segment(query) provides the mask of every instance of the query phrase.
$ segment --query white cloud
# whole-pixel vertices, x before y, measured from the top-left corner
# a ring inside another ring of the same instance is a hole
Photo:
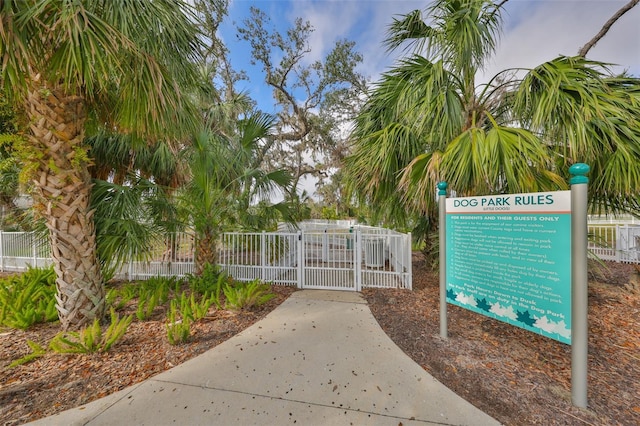
[[[292,25],[296,18],[300,17],[304,21],[309,21],[314,29],[310,37],[309,43],[311,47],[311,53],[304,59],[309,62],[314,62],[323,59],[330,51],[338,40],[350,37],[356,24],[358,15],[358,2],[350,2],[326,1],[319,2],[297,1],[293,3],[287,18]]]
[[[572,56],[596,34],[602,26],[626,1],[609,0],[525,1],[513,1],[506,3],[506,12],[504,16],[505,30],[501,38],[496,55],[488,66],[483,81],[487,80],[497,72],[510,67],[523,67],[530,68],[561,55]],[[586,56],[590,59],[619,64],[618,72],[627,68],[633,73],[640,76],[640,7],[635,7],[616,22],[607,35],[596,44]]]
[[[253,5],[264,10],[282,31],[291,26],[297,17],[308,20],[315,29],[310,41],[311,53],[306,60],[310,62],[321,59],[329,52],[337,40],[345,38],[356,42],[356,50],[364,55],[364,63],[359,67],[359,71],[374,81],[394,63],[394,58],[402,55],[400,51],[388,53],[383,45],[387,29],[395,17],[405,14],[415,9],[425,10],[429,2],[425,0],[348,0],[284,1],[266,0],[253,2],[236,0],[231,3],[231,19],[239,23],[247,16],[249,6]],[[487,65],[487,71],[478,80],[486,81],[497,72],[512,67],[523,67],[530,68],[559,55],[575,55],[581,47],[597,33],[603,25],[628,0],[511,0],[505,4],[503,33],[499,41],[496,54]],[[640,6],[636,6],[616,22],[609,32],[588,54],[588,58],[619,64],[618,70],[628,69],[636,75],[640,75]],[[247,57],[246,47],[232,42],[231,34],[226,33],[225,40],[229,40],[234,55]]]
[[[496,303],[491,306],[490,312],[493,313],[498,316],[508,318],[512,320],[517,320],[517,315],[514,310],[512,306],[506,307],[501,306],[500,303]]]
[[[305,60],[311,62],[322,59],[333,47],[338,40],[347,39],[356,42],[355,50],[364,55],[364,63],[357,69],[367,77],[375,80],[379,78],[381,72],[393,63],[393,57],[388,55],[382,43],[386,35],[387,27],[392,21],[393,16],[407,13],[415,9],[422,9],[427,3],[423,0],[382,1],[362,0],[324,0],[320,1],[293,1],[286,18],[287,24],[292,24],[297,17],[310,22],[315,30],[310,39],[311,52]]]
[[[603,25],[627,0],[512,0],[505,4],[503,33],[499,41],[496,54],[487,67],[485,81],[497,72],[509,67],[523,67],[530,68],[561,55],[575,55],[581,47],[597,33]],[[401,51],[388,53],[383,45],[387,29],[395,17],[406,14],[415,9],[426,9],[428,1],[406,0],[402,1],[382,0],[322,0],[318,1],[293,1],[286,20],[290,24],[297,16],[309,21],[315,29],[310,41],[312,51],[309,60],[318,60],[328,53],[337,40],[344,38],[356,41],[356,50],[364,54],[365,61],[360,67],[360,72],[375,80],[401,55]],[[587,55],[590,59],[619,64],[618,70],[627,69],[640,76],[640,6],[633,9],[616,22],[609,32]]]

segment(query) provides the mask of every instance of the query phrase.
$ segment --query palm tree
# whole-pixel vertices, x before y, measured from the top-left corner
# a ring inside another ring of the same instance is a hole
[[[274,118],[266,114],[253,112],[248,117],[236,120],[234,125],[200,132],[185,152],[186,160],[190,167],[190,177],[180,196],[180,204],[196,234],[196,273],[200,273],[206,263],[215,264],[217,260],[217,246],[221,232],[229,231],[265,229],[280,219],[288,217],[289,209],[286,203],[271,203],[270,199],[275,191],[287,191],[291,183],[291,176],[285,171],[280,169],[266,173],[261,167],[262,159],[262,144],[269,138]]]
[[[168,253],[177,254],[175,239],[166,237],[184,229],[184,225],[178,217],[175,196],[177,189],[184,184],[188,174],[188,165],[180,162],[180,152],[184,147],[171,141],[159,140],[151,142],[134,140],[131,135],[111,134],[102,131],[84,140],[89,146],[93,163],[90,169],[94,183],[91,200],[91,208],[95,210],[94,219],[96,227],[97,250],[103,273],[107,279],[125,262],[133,259],[142,261],[149,260],[152,244],[164,241]]]
[[[167,235],[166,230],[158,220],[154,220],[156,216],[154,206],[162,205],[163,210],[170,210],[173,205],[164,188],[152,181],[143,177],[139,177],[122,184],[104,180],[94,180],[91,197],[91,206],[94,211],[94,220],[96,232],[97,256],[103,277],[107,280],[111,279],[125,263],[132,260],[143,261],[151,260],[153,243],[162,243]]]
[[[435,188],[438,181],[445,180],[458,195],[542,191],[566,187],[568,166],[575,162],[587,162],[592,166],[590,200],[592,209],[613,212],[623,209],[638,212],[640,183],[640,80],[628,77],[611,75],[606,65],[580,57],[559,57],[530,70],[505,70],[483,84],[477,84],[478,74],[494,51],[501,26],[501,6],[486,0],[435,0],[425,12],[415,11],[394,21],[388,31],[387,46],[392,50],[404,45],[413,52],[385,74],[373,89],[364,108],[357,117],[352,135],[353,151],[346,161],[348,185],[361,201],[370,204],[381,217],[399,221],[418,217],[434,226]]]
[[[140,2],[120,0],[87,0],[68,2],[53,0],[6,0],[1,3],[0,52],[2,59],[2,79],[7,93],[12,93],[16,102],[23,104],[29,123],[27,155],[31,162],[24,168],[33,182],[35,207],[46,220],[50,236],[58,289],[57,306],[63,328],[82,326],[103,315],[105,308],[105,293],[102,275],[96,257],[96,234],[89,202],[92,184],[88,168],[91,161],[83,142],[86,126],[101,127],[125,133],[134,133],[141,139],[151,136],[179,137],[182,129],[195,128],[196,111],[190,111],[190,103],[182,95],[182,88],[195,80],[192,64],[197,60],[197,20],[187,3],[177,0],[159,0]]]

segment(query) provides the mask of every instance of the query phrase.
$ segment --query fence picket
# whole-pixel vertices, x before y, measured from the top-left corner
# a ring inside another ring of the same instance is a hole
[[[589,234],[588,248],[591,253],[603,260],[614,261],[620,263],[640,263],[640,225],[621,224],[591,223],[588,226],[588,236]]]
[[[218,253],[219,266],[236,279],[245,281],[259,279],[281,285],[310,286],[315,279],[314,288],[324,287],[321,283],[324,279],[327,288],[359,290],[369,287],[411,288],[411,235],[390,230],[358,225],[351,221],[335,222],[317,221],[306,227],[300,223],[300,229],[287,231],[284,226],[280,232],[238,233],[226,233],[222,235]],[[132,280],[161,275],[170,276],[184,276],[194,271],[195,240],[192,234],[180,233],[171,235],[151,247],[147,261],[128,260],[114,277]],[[46,239],[36,238],[35,234],[23,232],[0,232],[0,270],[18,272],[26,269],[27,265],[38,266],[51,264],[50,247]],[[305,254],[305,246],[309,245],[310,252]]]
[[[238,280],[260,279],[283,285],[306,286],[311,278],[321,273],[320,269],[305,274],[311,263],[304,255],[304,247],[315,239],[318,248],[317,261],[338,267],[340,259],[351,262],[354,272],[354,289],[373,287],[411,288],[412,271],[411,264],[411,235],[373,227],[356,225],[352,222],[322,223],[318,221],[296,231],[282,231],[274,233],[223,233],[219,257],[219,265]],[[128,261],[115,277],[130,279],[142,279],[157,275],[183,276],[194,272],[194,236],[187,233],[168,236],[166,241],[153,248],[148,262]],[[627,263],[640,263],[640,224],[589,223],[589,250],[603,260]],[[18,272],[26,269],[27,265],[40,266],[51,264],[50,249],[47,239],[36,237],[34,233],[0,231],[0,271]],[[334,281],[344,279],[339,273],[330,274],[324,274]],[[343,288],[345,283],[336,283],[332,287]],[[330,246],[339,251],[330,253]],[[375,241],[384,241],[378,246]]]

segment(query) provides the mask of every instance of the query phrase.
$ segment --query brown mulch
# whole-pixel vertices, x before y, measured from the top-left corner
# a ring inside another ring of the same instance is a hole
[[[413,291],[391,290],[367,290],[363,292],[374,315],[384,330],[404,352],[445,385],[505,425],[640,425],[640,269],[633,265],[606,263],[607,269],[590,264],[589,290],[588,409],[573,407],[571,400],[571,346],[559,342],[452,305],[448,305],[448,340],[440,339],[439,310],[439,282],[437,273],[425,267],[419,255],[414,254],[413,273]]]
[[[394,342],[427,371],[454,391],[506,425],[640,425],[640,293],[637,266],[608,263],[609,270],[591,273],[589,292],[589,408],[584,410],[571,406],[571,354],[569,346],[451,305],[448,309],[448,340],[439,338],[438,283],[437,273],[424,267],[420,255],[414,256],[413,291],[370,289],[363,292],[376,319]],[[7,364],[29,352],[26,341],[33,340],[45,345],[60,330],[57,324],[41,325],[27,331],[0,331],[0,425],[15,425],[38,419],[91,401],[127,387],[183,362],[219,344],[262,318],[288,297],[296,289],[274,286],[277,298],[255,311],[218,311],[193,326],[191,342],[176,346],[168,345],[164,325],[165,313],[159,310],[152,320],[143,322],[134,320],[123,340],[106,354],[78,355],[49,354],[29,364],[10,369]],[[136,312],[133,305],[128,313]]]
[[[46,347],[48,343],[60,329],[57,323],[38,325],[26,331],[18,330],[0,332],[0,425],[14,425],[21,424],[54,414],[92,401],[123,389],[184,362],[214,347],[260,320],[286,299],[296,288],[273,286],[272,291],[278,296],[255,310],[237,312],[224,310],[216,311],[210,316],[192,325],[190,342],[173,346],[168,343],[165,330],[166,314],[161,308],[157,308],[151,320],[140,322],[135,317],[135,303],[128,306],[119,315],[134,314],[134,320],[122,340],[105,353],[81,355],[64,355],[51,353],[31,363],[14,368],[6,367],[14,360],[30,353],[26,340],[32,340]]]

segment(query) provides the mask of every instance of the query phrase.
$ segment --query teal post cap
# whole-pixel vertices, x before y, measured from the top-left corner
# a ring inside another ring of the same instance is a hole
[[[570,180],[570,184],[585,184],[589,182],[588,177],[585,175],[588,174],[590,170],[590,166],[584,163],[576,163],[569,168],[569,171],[572,176]]]
[[[448,186],[446,182],[442,181],[437,184],[438,191],[438,195],[440,196],[445,195],[446,197],[446,192],[447,186]]]

